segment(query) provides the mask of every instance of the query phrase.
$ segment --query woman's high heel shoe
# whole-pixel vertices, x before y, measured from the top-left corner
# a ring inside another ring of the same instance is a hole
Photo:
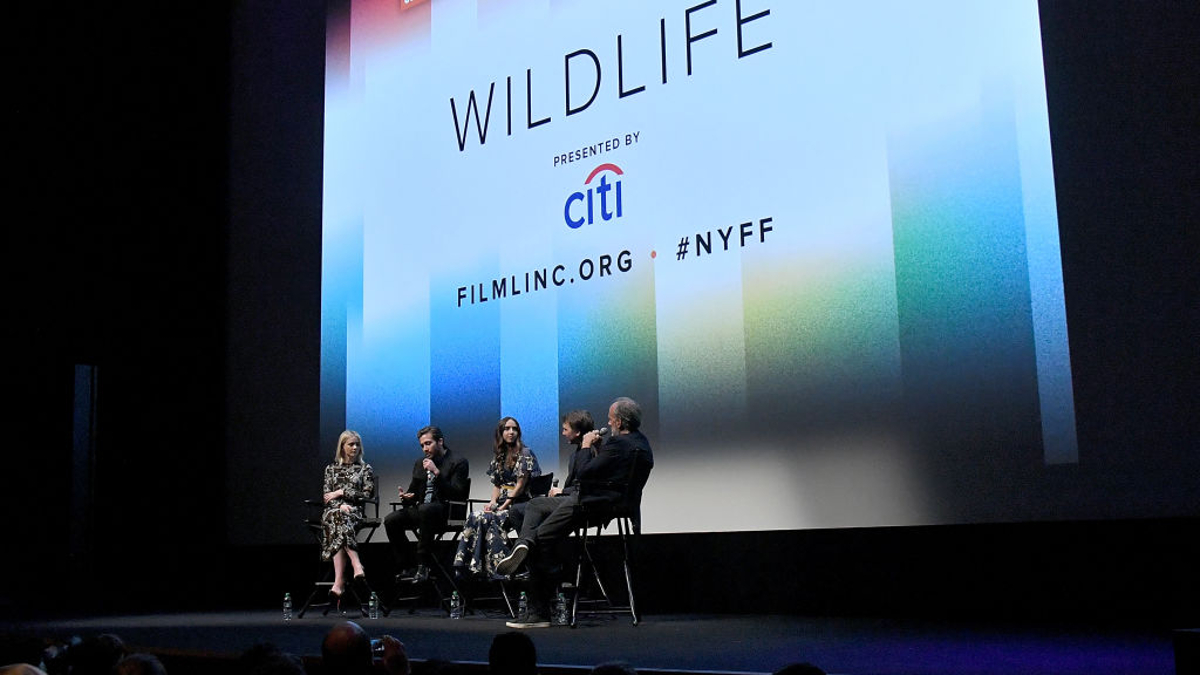
[[[364,574],[358,574],[353,577],[353,590],[363,603],[369,603],[372,596],[375,596],[376,604],[378,611],[385,616],[389,615],[390,611],[373,592]]]
[[[327,613],[329,608],[336,609],[340,614],[341,610],[341,601],[344,594],[337,592],[331,588],[328,593],[329,603],[326,612]]]
[[[367,582],[365,575],[359,574],[352,577],[352,589],[362,602],[366,602],[370,597],[372,590]]]

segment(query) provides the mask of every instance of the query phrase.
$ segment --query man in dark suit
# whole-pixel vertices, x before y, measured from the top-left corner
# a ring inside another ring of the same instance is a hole
[[[527,503],[519,537],[511,554],[497,564],[497,571],[502,574],[513,574],[528,557],[530,575],[529,614],[506,624],[513,628],[548,627],[549,572],[556,568],[558,561],[554,560],[554,545],[570,534],[581,522],[584,507],[591,509],[619,504],[626,496],[635,456],[640,456],[647,472],[653,464],[650,442],[640,430],[642,414],[640,406],[630,398],[622,397],[613,401],[608,413],[609,430],[590,431],[582,436],[581,448],[574,461],[573,474],[578,483],[578,490],[569,485],[562,495],[535,498]]]
[[[581,448],[583,436],[596,428],[591,413],[584,410],[573,410],[562,418],[561,434],[573,450],[568,459],[568,472],[562,488],[557,487],[558,481],[549,490],[546,496],[569,496],[578,486],[576,466],[584,455],[590,455],[591,449],[585,450]],[[524,519],[524,515],[528,502],[520,502],[510,507],[505,529],[520,533]]]
[[[407,489],[400,488],[399,497],[404,506],[385,517],[384,526],[401,568],[410,567],[412,560],[406,531],[413,530],[416,535],[416,569],[399,575],[410,580],[423,580],[428,577],[428,569],[434,538],[444,531],[449,513],[447,500],[465,501],[469,495],[469,467],[467,458],[455,455],[445,443],[442,431],[432,424],[418,431],[418,439],[424,456],[414,464],[412,479]]]

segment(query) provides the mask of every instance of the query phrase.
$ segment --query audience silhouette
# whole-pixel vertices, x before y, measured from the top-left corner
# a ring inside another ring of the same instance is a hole
[[[537,664],[536,648],[531,638],[525,633],[513,631],[498,634],[494,637],[489,650],[489,669],[490,675],[536,675],[538,671]]]
[[[372,642],[360,625],[350,621],[337,623],[329,632],[322,643],[322,661],[327,675],[363,675],[375,672],[373,648]],[[408,658],[403,644],[393,636],[385,635],[378,640],[380,648],[380,660],[385,671],[390,675],[409,675],[410,669]]]
[[[305,675],[306,671],[302,659],[293,654],[284,652],[272,643],[259,643],[251,647],[241,654],[238,660],[238,671],[243,675]]]
[[[113,668],[111,672],[115,675],[167,675],[167,671],[159,659],[152,654],[140,653],[133,653],[122,658]]]
[[[373,641],[358,623],[342,620],[334,625],[321,640],[321,662],[305,660],[270,643],[257,643],[248,648],[233,662],[215,658],[210,666],[168,658],[165,666],[157,654],[130,653],[124,641],[117,635],[106,633],[82,639],[76,637],[63,644],[39,640],[23,645],[8,637],[0,654],[6,661],[16,655],[23,660],[0,666],[0,675],[167,675],[169,665],[175,663],[185,674],[233,672],[242,675],[413,675],[405,645],[393,636],[383,635]],[[493,635],[488,654],[488,675],[538,675],[537,649],[529,635],[519,630]],[[477,672],[480,666],[468,661],[430,659],[419,663],[418,675],[454,675]],[[638,675],[638,671],[626,661],[613,660],[601,663],[590,669],[590,675]],[[825,675],[825,671],[809,663],[792,663],[781,668],[772,675]]]

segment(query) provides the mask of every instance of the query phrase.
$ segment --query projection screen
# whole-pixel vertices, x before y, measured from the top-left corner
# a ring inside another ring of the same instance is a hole
[[[586,407],[601,422],[612,398],[629,395],[642,405],[656,460],[643,505],[647,533],[934,524],[1046,517],[1036,505],[1048,479],[1079,462],[1037,0],[868,2],[822,1],[358,0],[330,3],[327,42],[322,263],[321,452],[329,455],[341,428],[358,429],[387,497],[406,482],[418,451],[415,432],[433,422],[471,462],[475,497],[489,494],[484,472],[497,419],[514,415],[545,471],[566,472],[559,416]]]

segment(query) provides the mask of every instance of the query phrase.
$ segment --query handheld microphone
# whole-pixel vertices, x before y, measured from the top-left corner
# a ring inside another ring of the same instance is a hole
[[[606,426],[596,430],[600,437],[604,437],[610,433],[610,428]]]

